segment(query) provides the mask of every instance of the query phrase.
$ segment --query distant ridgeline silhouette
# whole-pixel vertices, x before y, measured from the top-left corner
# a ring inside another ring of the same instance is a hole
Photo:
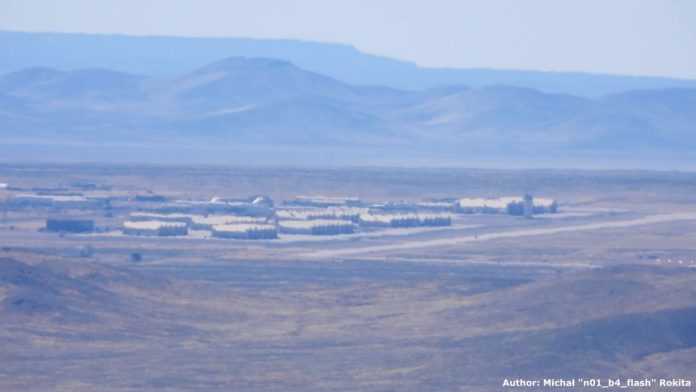
[[[594,98],[545,93],[534,89],[506,86],[472,87],[453,85],[420,90],[409,90],[348,84],[331,77],[302,69],[283,59],[231,57],[178,74],[147,76],[96,68],[62,71],[49,68],[29,68],[0,76],[0,154],[6,159],[63,159],[246,163],[318,163],[398,165],[480,165],[483,161],[499,166],[557,167],[559,161],[575,167],[599,166],[612,159],[629,167],[684,169],[696,162],[696,110],[696,89],[676,88],[631,91]]]
[[[443,85],[460,84],[475,87],[490,85],[507,85],[537,89],[541,91],[591,97],[639,89],[678,87],[696,88],[696,81],[653,77],[640,77],[601,75],[579,73],[476,69],[447,69],[421,68],[409,62],[363,53],[347,45],[288,40],[237,38],[204,38],[46,33],[0,32],[0,50],[7,55],[0,57],[0,73],[38,66],[69,70],[88,68],[106,68],[130,73],[150,75],[180,73],[223,58],[235,56],[248,57],[267,57],[285,59],[304,69],[323,74],[355,85],[378,85],[401,89],[423,89]]]

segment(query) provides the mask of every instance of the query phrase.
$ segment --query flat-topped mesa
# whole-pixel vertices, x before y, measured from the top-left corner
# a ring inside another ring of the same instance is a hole
[[[232,71],[251,70],[255,71],[266,68],[279,68],[298,69],[295,65],[288,61],[276,58],[256,57],[247,57],[240,56],[236,57],[228,57],[202,67],[194,71],[199,73],[203,72],[218,71]]]

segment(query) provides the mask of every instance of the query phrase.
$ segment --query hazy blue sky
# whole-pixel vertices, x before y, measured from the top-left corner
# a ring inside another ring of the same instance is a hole
[[[412,61],[424,66],[477,67],[575,71],[696,78],[696,0],[421,0],[355,0],[343,1],[319,0],[274,1],[268,0],[74,0],[0,0],[0,29],[9,30],[137,34],[141,35],[228,36],[266,38],[289,38],[350,44],[363,51]]]

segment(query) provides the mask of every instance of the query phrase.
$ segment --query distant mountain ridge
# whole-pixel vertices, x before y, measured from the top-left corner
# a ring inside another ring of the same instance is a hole
[[[550,72],[515,70],[423,68],[409,62],[364,53],[346,45],[287,40],[236,38],[196,38],[174,37],[11,32],[0,32],[0,53],[7,54],[0,57],[0,74],[36,66],[68,70],[91,68],[106,68],[134,74],[153,75],[178,74],[225,57],[264,57],[285,59],[304,69],[323,74],[350,84],[386,86],[399,89],[424,89],[444,85],[460,84],[475,87],[490,85],[506,85],[535,89],[546,92],[592,97],[638,89],[678,88],[696,88],[696,81],[655,77],[638,77],[565,72]]]
[[[176,155],[194,160],[211,158],[204,150],[212,148],[230,151],[252,145],[261,153],[251,154],[250,162],[261,163],[269,156],[286,161],[297,161],[278,152],[269,152],[272,146],[294,149],[301,160],[310,158],[306,151],[325,151],[330,159],[342,157],[346,162],[378,162],[389,164],[392,152],[406,160],[419,156],[445,163],[461,163],[461,158],[522,161],[531,157],[576,158],[580,161],[593,157],[621,156],[631,162],[645,162],[644,157],[663,155],[692,160],[696,139],[696,89],[667,89],[634,91],[594,98],[544,93],[533,89],[505,86],[470,87],[446,86],[416,91],[351,85],[321,74],[304,70],[285,60],[235,57],[223,59],[181,74],[156,77],[128,74],[105,69],[64,71],[42,68],[32,68],[0,76],[0,136],[6,145],[20,146],[24,143],[39,143],[44,146],[83,144],[104,147],[136,144],[146,150],[147,157],[157,157],[156,151],[167,146],[197,148],[193,153]]]

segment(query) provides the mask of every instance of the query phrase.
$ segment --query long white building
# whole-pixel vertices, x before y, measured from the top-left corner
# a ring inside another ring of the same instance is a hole
[[[21,206],[47,207],[66,208],[91,208],[103,206],[108,202],[108,198],[94,197],[87,197],[79,195],[48,195],[26,194],[18,194],[8,199],[9,204]]]
[[[163,221],[127,221],[123,223],[123,234],[130,235],[157,236],[184,236],[188,234],[188,228],[187,224],[183,222]]]
[[[214,237],[221,238],[244,239],[274,239],[278,237],[276,225],[247,223],[241,223],[239,224],[232,224],[216,225],[212,227],[211,232]]]
[[[181,222],[189,226],[193,223],[193,218],[191,215],[178,213],[165,214],[145,212],[134,212],[129,215],[129,220],[134,222],[145,221],[177,222]]]
[[[525,197],[501,197],[499,198],[462,198],[457,201],[457,210],[462,213],[506,213],[512,215],[517,215],[551,213],[557,212],[558,206],[556,200],[545,198],[532,198],[531,203],[532,211],[525,212]]]
[[[368,208],[358,207],[335,207],[319,208],[288,207],[284,208],[279,208],[276,212],[277,219],[286,220],[349,220],[353,222],[358,222],[360,215],[368,212]]]
[[[282,220],[278,222],[279,231],[284,234],[295,234],[318,235],[328,235],[349,234],[354,232],[354,225],[352,221],[338,220],[320,220]]]
[[[245,224],[250,225],[262,225],[266,223],[267,219],[262,217],[241,216],[227,215],[213,215],[203,216],[195,215],[191,216],[192,222],[191,228],[197,230],[210,230],[217,226],[230,225],[241,225]]]
[[[446,214],[411,213],[399,213],[387,214],[383,213],[377,214],[372,213],[360,215],[360,225],[367,227],[384,227],[401,228],[410,227],[433,226],[451,226],[451,216]]]
[[[318,207],[359,206],[363,205],[361,199],[356,197],[336,197],[314,196],[299,196],[294,199],[285,202],[286,205],[290,205],[312,207]]]

